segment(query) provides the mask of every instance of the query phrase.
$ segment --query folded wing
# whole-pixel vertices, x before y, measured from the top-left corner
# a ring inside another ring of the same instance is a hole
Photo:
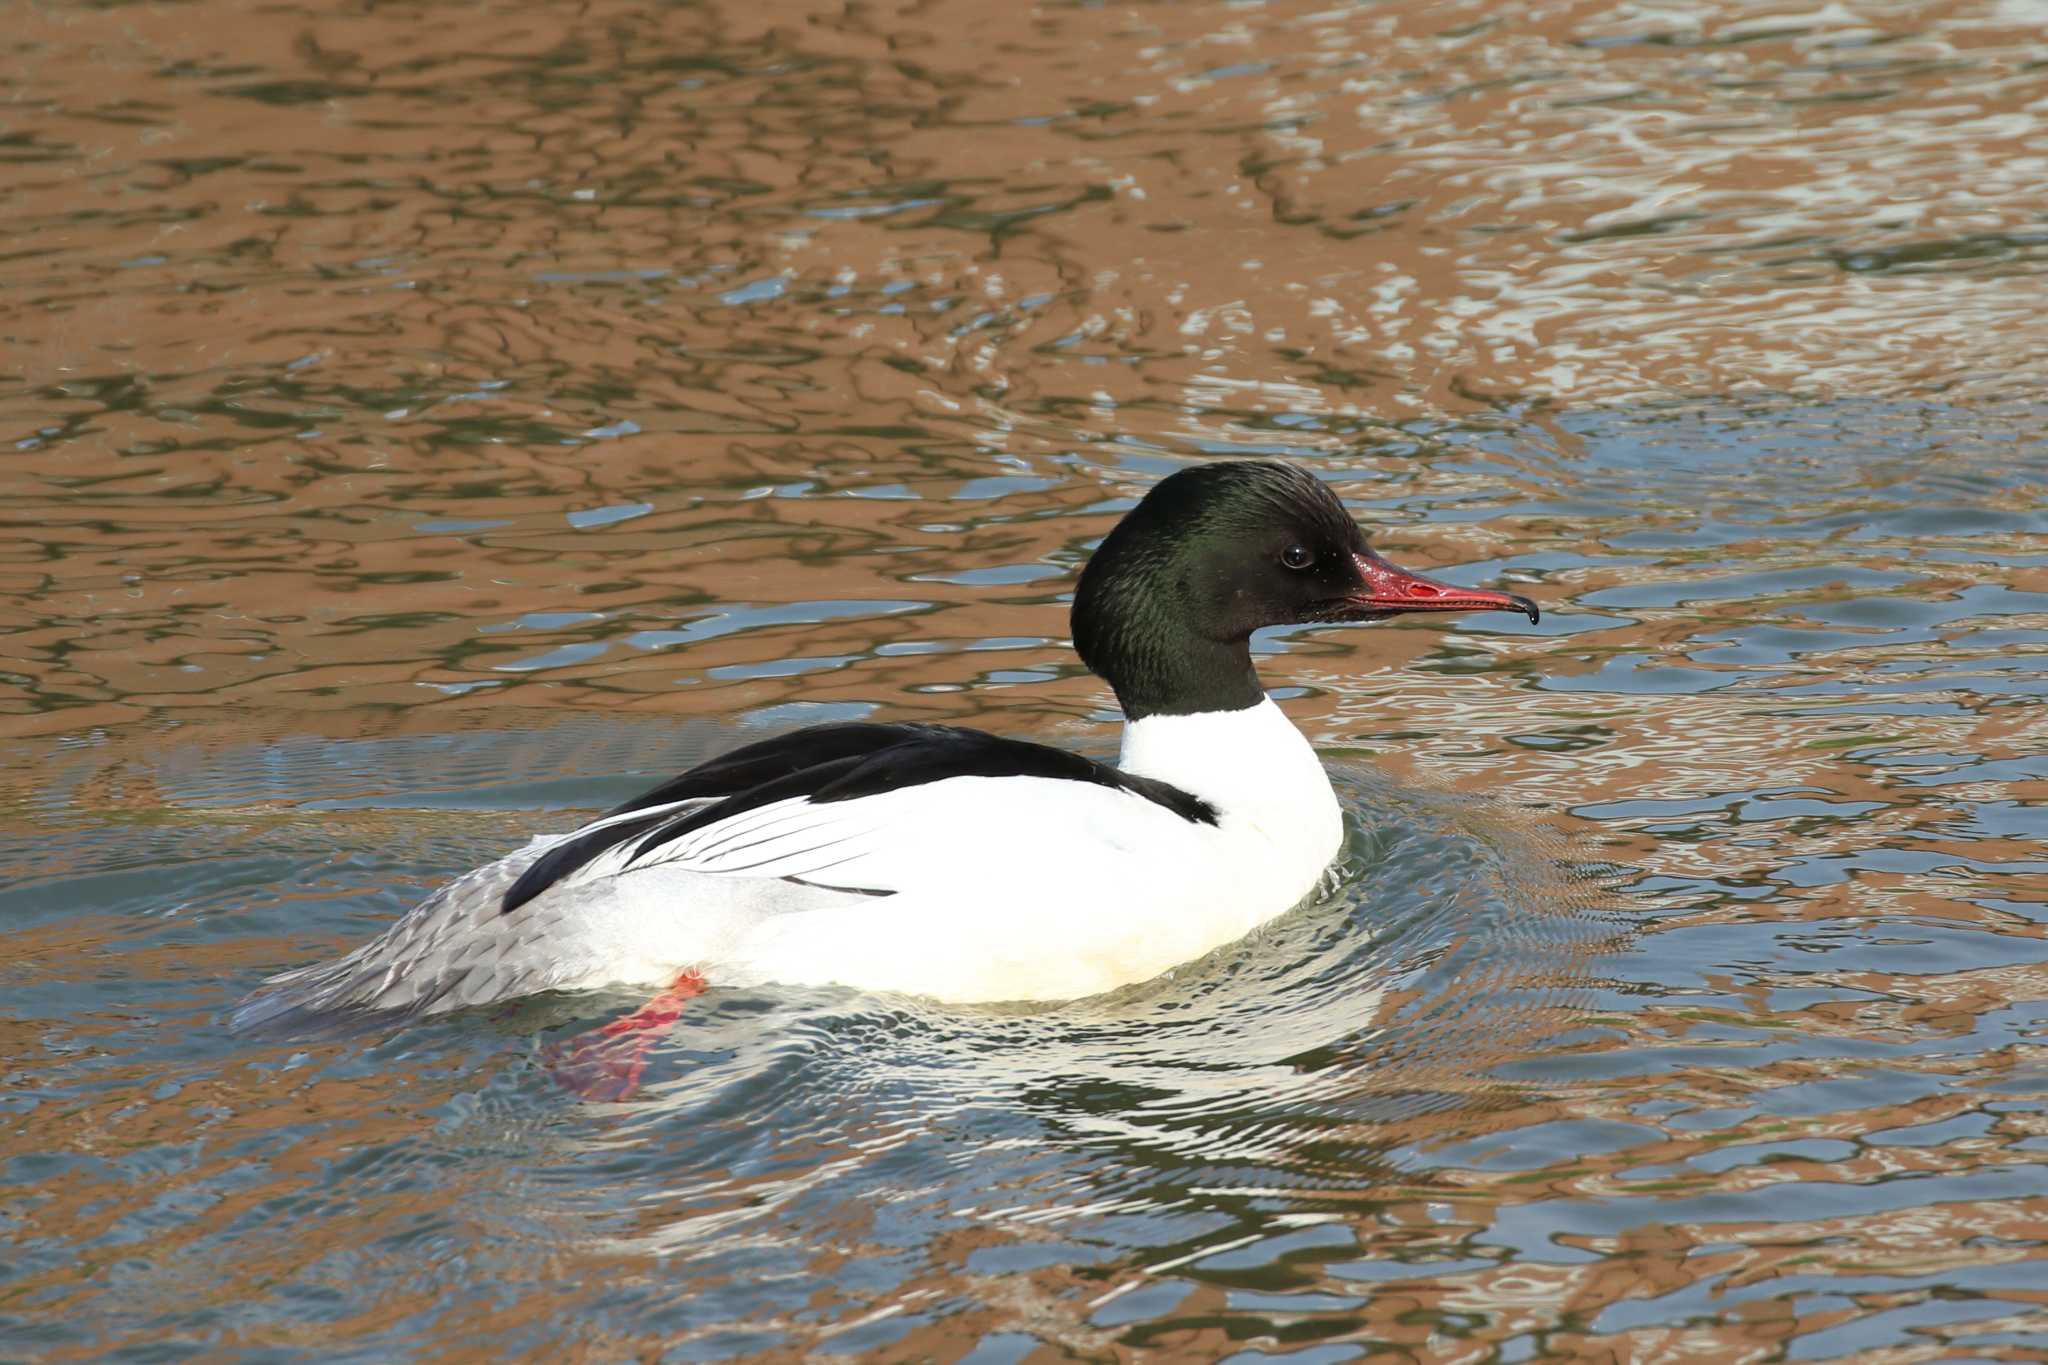
[[[505,892],[501,911],[511,914],[549,889],[657,866],[712,873],[815,882],[858,857],[877,831],[861,800],[959,777],[1045,778],[1114,788],[1147,799],[1191,822],[1215,824],[1216,813],[1207,803],[1169,784],[1135,776],[1070,751],[947,725],[856,723],[813,727],[745,746],[656,787],[550,848]],[[894,887],[855,882],[840,888],[887,895]],[[916,838],[917,830],[894,829],[892,838]]]

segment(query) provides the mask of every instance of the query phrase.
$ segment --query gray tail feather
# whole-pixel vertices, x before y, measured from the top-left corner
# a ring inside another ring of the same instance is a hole
[[[395,1011],[348,1005],[324,1006],[303,1002],[286,989],[270,988],[257,991],[237,1005],[231,1017],[230,1030],[240,1036],[258,1039],[334,1039],[390,1030],[416,1016],[417,1011]]]
[[[544,912],[536,922],[537,907],[529,907],[513,923],[500,914],[502,893],[541,849],[531,847],[446,883],[378,938],[333,961],[294,969],[273,976],[234,1009],[231,1026],[236,1033],[274,1035],[349,1033],[394,1027],[425,1014],[486,1003],[527,990],[545,988],[540,970],[509,971],[502,959],[508,942],[546,927]]]
[[[395,1028],[428,1012],[438,996],[426,995],[397,1006],[379,999],[378,987],[385,974],[364,961],[368,946],[335,961],[292,970],[273,976],[236,1006],[231,1017],[230,1029],[239,1035],[262,1037],[333,1037]]]

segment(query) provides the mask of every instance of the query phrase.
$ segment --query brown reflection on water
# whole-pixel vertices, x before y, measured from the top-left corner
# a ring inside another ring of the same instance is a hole
[[[86,706],[97,723],[247,697],[404,706],[503,666],[470,632],[479,615],[601,611],[612,628],[696,602],[809,600],[829,559],[839,596],[989,604],[990,592],[908,587],[918,555],[1067,569],[1094,525],[1060,518],[1095,500],[1046,461],[1114,438],[1181,450],[1188,439],[1282,439],[1302,449],[1392,445],[1376,473],[1408,468],[1416,415],[1485,411],[1499,394],[1544,402],[1753,389],[1970,397],[2029,390],[2046,334],[2032,300],[2043,156],[2030,22],[1931,2],[1869,14],[1488,5],[983,7],[939,21],[916,7],[518,10],[426,5],[343,14],[274,7],[30,12],[18,37],[14,184],[0,328],[19,350],[1,399],[21,533],[0,572],[34,614],[7,620],[20,669],[13,711]],[[933,531],[923,511],[824,499],[737,501],[764,488],[941,495],[1010,458],[1023,479],[993,525]],[[673,670],[614,646],[481,702],[625,702],[672,693]],[[831,701],[978,674],[863,658],[796,674],[783,692]],[[762,661],[732,640],[704,655],[714,668]],[[1037,614],[974,635],[1052,634]],[[1058,666],[1058,653],[1027,649],[1020,668]]]
[[[1503,393],[1575,399],[1743,389],[1999,391],[2043,355],[2038,313],[2010,282],[2038,273],[2043,158],[2036,20],[2021,9],[1942,2],[1821,10],[1536,3],[1508,14],[1476,1],[1452,5],[984,7],[940,17],[917,5],[536,9],[419,5],[350,14],[222,4],[200,25],[185,10],[32,11],[18,37],[14,297],[7,324],[35,384],[112,372],[148,377],[154,408],[212,393],[244,427],[297,425],[289,395],[222,393],[221,379],[317,358],[327,383],[445,429],[462,404],[420,417],[416,400],[518,376],[520,393],[491,403],[493,426],[533,432],[574,423],[623,383],[657,410],[665,432],[727,436],[870,425],[860,407],[956,431],[963,411],[1055,442],[1092,408],[1138,405],[1154,428],[1203,427],[1225,413],[1311,412],[1378,421]],[[137,417],[133,438],[179,439],[181,417]]]
[[[102,1336],[30,1343],[47,1360],[163,1345],[317,1352],[344,1338],[437,1358],[615,1359],[695,1342],[709,1354],[961,1356],[994,1338],[1092,1359],[1190,1359],[1325,1343],[1427,1356],[2041,1358],[2043,1031],[2040,654],[2048,635],[2048,468],[2039,439],[2047,83],[2037,6],[1932,0],[1850,5],[1306,4],[297,7],[209,1],[10,11],[0,111],[0,639],[6,904],[0,1146],[0,1328],[83,1322]],[[1517,812],[1488,838],[1612,863],[1636,934],[1601,944],[1600,1002],[1485,1007],[1516,942],[1445,996],[1393,984],[1358,1039],[1269,1065],[1266,1115],[1233,1112],[1235,1078],[1098,1113],[1064,1072],[1032,1076],[1028,1141],[897,1100],[860,1131],[793,1132],[767,1162],[668,1150],[696,1120],[684,1079],[647,1114],[588,1115],[527,1084],[510,1022],[397,1041],[248,1046],[226,1039],[219,1011],[258,975],[359,939],[442,876],[554,823],[511,793],[550,780],[555,807],[615,797],[580,785],[815,714],[970,720],[1103,748],[1107,697],[1066,648],[1063,592],[1116,509],[1173,460],[1246,450],[1313,461],[1404,562],[1516,583],[1544,603],[1542,631],[1482,620],[1293,634],[1265,672],[1336,763]],[[809,1311],[747,1307],[713,1329],[674,1322],[745,1275],[688,1255],[799,1248]],[[988,1158],[956,1187],[912,1162],[920,1140]],[[474,795],[481,812],[320,808]],[[1404,1031],[1469,1005],[1482,1037]]]

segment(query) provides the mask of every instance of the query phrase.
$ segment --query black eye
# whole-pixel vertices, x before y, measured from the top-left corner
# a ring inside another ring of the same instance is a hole
[[[1311,567],[1315,561],[1315,555],[1308,547],[1298,544],[1291,544],[1281,553],[1281,561],[1286,568],[1298,571]]]

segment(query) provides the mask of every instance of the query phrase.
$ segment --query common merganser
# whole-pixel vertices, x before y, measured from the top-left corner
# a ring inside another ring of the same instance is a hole
[[[1223,461],[1182,469],[1158,483],[1108,534],[1082,571],[1070,617],[1079,657],[1113,688],[1127,721],[1116,766],[1060,749],[953,726],[901,723],[825,724],[775,736],[701,764],[567,835],[543,839],[449,882],[379,937],[338,960],[275,975],[237,1011],[241,1027],[338,1011],[435,1013],[545,992],[629,985],[667,988],[650,1009],[657,1023],[704,983],[822,985],[910,993],[952,1003],[1071,1000],[1151,978],[1242,936],[1314,895],[1343,841],[1339,805],[1314,750],[1259,685],[1248,638],[1264,625],[1378,620],[1398,613],[1538,609],[1526,596],[1451,586],[1398,568],[1377,555],[1330,489],[1304,469],[1278,462]]]

